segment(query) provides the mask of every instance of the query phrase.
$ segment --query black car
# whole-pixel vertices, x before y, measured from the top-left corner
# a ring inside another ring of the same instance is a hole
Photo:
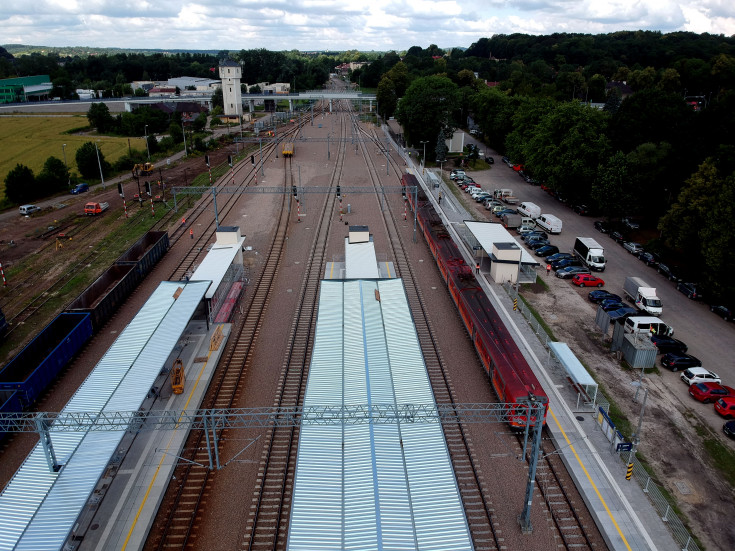
[[[507,156],[503,156],[502,159],[503,162],[507,164],[510,164],[510,160]]]
[[[546,245],[535,250],[535,255],[542,257],[547,257],[550,255],[558,253],[559,251],[558,247],[553,245]]]
[[[547,257],[547,261],[550,262],[554,262],[567,259],[571,259],[575,256],[570,253],[559,252],[559,253],[554,254]]]
[[[731,438],[735,439],[735,420],[733,420],[726,422],[723,426],[723,430],[724,434],[730,438]]]
[[[657,266],[657,271],[672,281],[679,281],[679,278],[675,274],[672,268],[665,264],[661,263]]]
[[[588,297],[591,302],[598,304],[605,300],[612,299],[618,302],[622,303],[623,299],[618,295],[612,293],[606,290],[602,290],[598,289],[589,292]]]
[[[608,223],[604,221],[595,221],[594,224],[595,229],[602,233],[608,233],[611,231]]]
[[[640,254],[639,253],[638,258],[642,261],[648,266],[657,266],[659,263],[659,256],[654,253],[648,252],[644,252]]]
[[[599,305],[605,312],[610,312],[618,310],[625,307],[625,304],[614,299],[611,299],[602,301]]]
[[[621,232],[617,231],[614,231],[610,233],[610,237],[616,242],[620,244],[622,244],[625,240],[625,239]]]
[[[680,369],[684,369],[692,367],[701,367],[702,365],[701,361],[695,357],[688,354],[674,352],[670,352],[663,355],[661,359],[661,365],[669,369],[674,372],[678,371]]]
[[[536,250],[542,247],[548,246],[551,244],[547,241],[549,240],[541,239],[540,240],[536,240],[529,243],[529,242],[526,243],[529,248],[535,251]]]
[[[485,158],[485,162],[488,164],[494,164],[494,158],[490,156],[488,156]]]
[[[680,281],[677,285],[677,289],[684,294],[690,299],[695,300],[702,300],[702,295],[700,290],[699,292],[699,285],[695,283],[687,282],[682,282]]]
[[[731,309],[726,306],[722,305],[713,305],[709,307],[711,311],[721,317],[726,321],[733,320],[733,313],[732,309]]]
[[[535,237],[541,237],[547,240],[548,236],[545,232],[544,232],[540,230],[535,230],[530,232],[523,234],[521,238],[523,241],[527,241],[531,240]]]
[[[673,352],[682,354],[687,352],[688,346],[683,342],[668,336],[654,334],[651,336],[651,340],[658,350],[659,355]]]
[[[588,206],[583,204],[578,204],[573,206],[573,211],[582,216],[586,216],[590,214],[590,210]]]
[[[551,262],[552,269],[555,271],[566,268],[575,266],[576,267],[583,266],[580,260],[576,258],[568,258],[566,259],[559,260]]]

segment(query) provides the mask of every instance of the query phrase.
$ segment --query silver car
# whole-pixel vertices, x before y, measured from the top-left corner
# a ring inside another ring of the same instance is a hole
[[[638,255],[645,251],[640,243],[627,241],[623,243],[623,247],[628,250],[631,254]]]

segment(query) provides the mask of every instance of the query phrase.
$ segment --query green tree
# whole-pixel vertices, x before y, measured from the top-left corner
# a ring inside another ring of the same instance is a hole
[[[41,194],[45,196],[61,191],[65,191],[68,187],[70,180],[70,174],[66,166],[63,161],[51,155],[45,162],[42,170],[36,179],[37,185],[41,189]]]
[[[388,76],[383,77],[378,85],[376,93],[376,98],[378,103],[380,114],[384,119],[391,117],[395,112],[398,102],[396,93],[395,84]]]
[[[619,217],[631,213],[631,208],[636,205],[636,187],[632,185],[631,170],[626,155],[618,151],[603,163],[599,167],[592,185],[590,196],[594,204],[599,207],[606,217]]]
[[[5,195],[8,201],[18,204],[21,204],[40,196],[35,184],[35,178],[32,170],[28,167],[18,163],[5,177]]]
[[[446,160],[448,149],[446,142],[446,135],[443,129],[440,129],[439,133],[437,137],[437,142],[435,150],[435,157],[437,161],[441,161]]]
[[[194,120],[191,124],[192,129],[196,132],[201,132],[205,129],[207,120],[207,112],[201,112]]]
[[[91,104],[87,113],[87,117],[90,125],[96,129],[98,133],[106,133],[114,127],[115,120],[110,113],[109,109],[105,103],[100,102]]]
[[[181,126],[177,123],[171,123],[168,133],[175,143],[183,143],[183,130]]]
[[[85,142],[76,152],[75,157],[76,163],[82,177],[86,179],[98,179],[99,177],[98,152],[93,142]],[[100,152],[100,162],[104,159]]]
[[[396,117],[404,129],[408,143],[415,144],[425,140],[434,140],[440,130],[455,127],[456,123],[454,116],[458,110],[460,102],[457,86],[448,78],[439,76],[431,76],[417,79],[409,86],[404,97],[399,102]]]
[[[397,62],[385,75],[394,83],[396,99],[402,97],[405,93],[409,85],[411,79],[406,64],[402,62]]]
[[[211,103],[213,107],[220,107],[224,108],[223,92],[221,87],[215,90],[213,94],[211,99]],[[251,92],[252,94],[252,87]]]
[[[605,133],[608,116],[603,112],[578,102],[563,102],[542,117],[531,139],[527,141],[524,150],[526,163],[534,175],[566,198],[574,201],[588,197],[598,168],[610,154],[610,145]]]

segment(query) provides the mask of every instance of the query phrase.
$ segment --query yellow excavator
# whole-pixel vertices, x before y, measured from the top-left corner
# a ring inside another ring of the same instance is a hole
[[[152,174],[155,168],[153,163],[147,162],[142,164],[135,164],[132,170],[133,177],[144,176],[148,176]]]
[[[172,388],[174,394],[182,394],[184,390],[185,382],[185,375],[183,363],[181,359],[176,359],[173,366],[171,374],[171,378]]]

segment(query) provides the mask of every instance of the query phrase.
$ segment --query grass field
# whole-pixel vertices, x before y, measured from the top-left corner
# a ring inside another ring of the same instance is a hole
[[[71,130],[83,128],[88,126],[86,115],[65,115],[54,116],[0,116],[0,197],[4,197],[4,182],[8,172],[18,164],[26,165],[37,175],[41,172],[44,162],[52,155],[64,161],[64,150],[70,173],[79,175],[75,160],[75,155],[78,148],[88,141],[99,141],[98,146],[107,161],[113,162],[128,152],[128,138],[99,136],[94,132],[76,134],[65,134]],[[145,149],[145,140],[141,138],[130,138],[130,148],[141,150]]]

